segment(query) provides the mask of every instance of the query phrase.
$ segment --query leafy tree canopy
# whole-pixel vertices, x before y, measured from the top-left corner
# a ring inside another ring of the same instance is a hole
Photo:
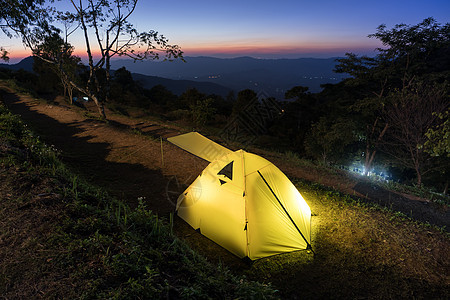
[[[425,166],[431,166],[429,154],[417,148],[423,145],[426,131],[429,137],[425,147],[430,153],[434,147],[430,144],[440,145],[435,149],[441,154],[445,135],[445,118],[439,119],[432,114],[443,114],[446,108],[445,101],[448,97],[448,78],[450,78],[450,24],[439,24],[434,18],[428,18],[415,25],[398,24],[391,28],[381,24],[369,37],[379,39],[383,46],[377,49],[378,54],[374,57],[360,56],[348,52],[345,58],[339,59],[335,71],[339,73],[346,73],[352,76],[335,85],[327,85],[319,96],[329,109],[323,114],[332,120],[331,129],[341,122],[337,118],[344,119],[355,124],[353,140],[360,141],[360,150],[365,160],[365,169],[369,170],[377,152],[388,140],[390,146],[383,149],[396,154],[395,163],[415,169],[419,177],[430,169]],[[413,130],[407,133],[410,139],[407,147],[400,139],[406,133],[401,131]],[[433,99],[443,105],[436,106],[428,105]],[[408,157],[397,153],[404,153],[408,149]],[[431,97],[438,92],[439,97]],[[420,129],[415,129],[421,121]],[[401,118],[407,114],[409,118]],[[399,119],[403,120],[400,126]],[[411,110],[412,105],[416,108]]]

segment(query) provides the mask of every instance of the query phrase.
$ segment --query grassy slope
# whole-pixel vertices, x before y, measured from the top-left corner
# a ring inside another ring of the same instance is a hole
[[[74,175],[52,175],[61,171],[61,167],[46,167],[44,173],[39,166],[37,175],[29,170],[29,150],[19,152],[20,163],[5,163],[0,179],[13,178],[5,181],[11,189],[2,189],[1,199],[5,199],[0,209],[0,223],[4,216],[11,218],[0,225],[5,231],[0,233],[0,245],[7,245],[4,250],[0,247],[0,259],[7,258],[0,266],[0,289],[4,284],[9,293],[28,290],[28,295],[51,294],[68,296],[91,295],[110,296],[141,295],[154,292],[161,296],[213,296],[232,297],[254,295],[258,298],[264,294],[272,295],[271,289],[259,284],[237,278],[228,272],[209,265],[202,269],[203,260],[182,244],[181,254],[167,257],[167,252],[171,252],[179,242],[161,243],[163,248],[156,248],[147,239],[159,230],[164,230],[163,239],[174,240],[169,227],[163,226],[141,224],[139,220],[156,219],[142,207],[124,214],[124,206],[96,189],[79,187]],[[315,257],[303,251],[266,258],[246,267],[240,266],[233,272],[264,282],[272,282],[283,298],[426,298],[445,299],[450,292],[449,265],[450,242],[448,234],[437,228],[412,222],[400,214],[365,205],[347,196],[314,184],[298,181],[297,185],[312,209],[313,246],[316,253]],[[178,261],[186,261],[188,267],[180,269]],[[39,179],[50,171],[50,179],[44,176],[42,188]],[[12,289],[17,279],[22,289]],[[54,183],[57,192],[46,191]],[[159,241],[157,233],[151,240]],[[156,291],[144,289],[156,286]],[[200,251],[207,252],[203,246],[199,246]],[[155,265],[155,270],[144,267]],[[222,274],[219,279],[211,274]],[[9,155],[1,160],[11,160]],[[9,207],[17,207],[13,213]],[[20,263],[14,262],[20,256]],[[30,239],[30,235],[40,237]]]
[[[226,269],[209,263],[172,234],[169,222],[161,221],[141,204],[134,210],[118,200],[111,198],[104,192],[82,182],[62,165],[54,151],[45,145],[28,130],[18,117],[11,114],[1,105],[0,115],[0,295],[9,298],[35,298],[39,297],[74,298],[222,298],[272,298],[275,292],[270,286],[250,281],[232,274]]]

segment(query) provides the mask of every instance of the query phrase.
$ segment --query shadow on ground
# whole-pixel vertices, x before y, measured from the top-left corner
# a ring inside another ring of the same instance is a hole
[[[21,115],[23,120],[48,144],[54,145],[57,149],[62,151],[62,160],[78,174],[88,181],[109,191],[112,195],[117,196],[125,200],[131,205],[135,205],[138,197],[146,197],[148,208],[163,216],[167,216],[174,211],[174,206],[165,197],[165,189],[167,180],[159,170],[152,170],[138,164],[111,162],[106,159],[110,151],[110,144],[90,141],[94,136],[79,136],[83,131],[82,126],[93,122],[104,126],[104,122],[88,119],[80,122],[62,123],[46,115],[33,110],[19,99],[16,95],[2,91],[5,104],[13,113]]]

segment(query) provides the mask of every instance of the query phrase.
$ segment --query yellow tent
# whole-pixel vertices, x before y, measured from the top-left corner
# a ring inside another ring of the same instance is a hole
[[[176,208],[178,215],[194,228],[199,230],[204,235],[241,258],[247,257],[253,260],[276,254],[311,248],[311,233],[310,226],[311,212],[309,207],[294,185],[277,167],[262,157],[240,150],[234,152],[217,144],[197,133],[192,132],[167,139],[172,143],[211,162],[206,168],[178,199]]]

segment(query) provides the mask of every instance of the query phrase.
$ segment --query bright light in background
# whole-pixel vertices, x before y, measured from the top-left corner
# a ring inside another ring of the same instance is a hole
[[[170,2],[141,0],[130,19],[131,23],[135,25],[138,31],[156,30],[167,37],[171,43],[180,45],[186,56],[204,55],[230,57],[248,55],[257,57],[290,58],[305,57],[328,57],[343,56],[347,51],[358,54],[374,55],[374,49],[380,46],[379,41],[367,38],[368,34],[374,33],[379,25],[385,24],[390,28],[398,23],[416,24],[428,17],[433,17],[440,23],[449,22],[450,0],[408,0],[367,2],[358,0],[341,1],[329,0],[304,1],[296,0],[269,1],[265,0],[231,0],[222,2],[201,0],[186,1],[176,0]],[[11,54],[11,58],[26,56],[19,40],[9,41],[3,34],[1,43]],[[84,39],[79,33],[72,42],[76,49],[75,54],[80,55],[84,54]],[[70,2],[58,1],[53,4],[71,10]]]
[[[388,181],[393,180],[392,175],[388,172],[386,171],[384,167],[380,166],[374,166],[367,172],[367,176],[371,177],[374,179],[382,181]],[[361,161],[355,161],[349,166],[343,168],[348,170],[351,172],[356,173],[360,175],[364,175],[365,174],[365,170],[364,165]]]

